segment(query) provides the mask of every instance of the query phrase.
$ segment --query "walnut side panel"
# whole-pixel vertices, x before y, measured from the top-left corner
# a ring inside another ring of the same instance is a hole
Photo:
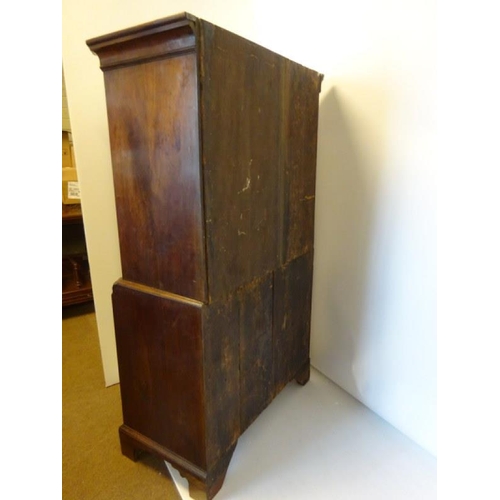
[[[206,289],[199,150],[197,72],[195,52],[188,54],[104,71],[106,92],[123,278],[177,294],[203,301],[206,295]]]
[[[201,326],[201,305],[171,299],[156,293],[147,293],[144,289],[134,290],[132,284],[122,285],[118,282],[113,289],[113,305],[124,424],[181,457],[202,468],[206,467],[205,441],[203,369]]]

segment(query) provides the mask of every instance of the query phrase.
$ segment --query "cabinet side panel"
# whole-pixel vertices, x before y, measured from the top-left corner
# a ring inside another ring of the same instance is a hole
[[[274,317],[273,321],[274,369],[275,389],[277,393],[292,379],[296,376],[298,372],[309,359],[311,306],[312,288],[313,254],[310,252],[292,261],[275,272],[274,281]]]
[[[205,272],[199,154],[198,105],[196,59],[194,52],[183,55],[105,71],[105,81],[122,266],[123,278],[201,301],[205,299]]]
[[[205,189],[205,207],[209,285],[209,294],[212,301],[227,296],[237,288],[274,269],[278,263],[279,219],[278,178],[280,114],[280,71],[279,56],[227,31],[204,22],[201,29],[202,45],[202,110],[203,169]]]
[[[204,468],[206,464],[205,445],[204,406],[201,325],[201,307],[118,285],[113,290],[113,304],[124,424],[198,466]]]
[[[283,245],[282,264],[287,262],[313,249],[314,239],[314,219],[315,197],[317,142],[318,112],[321,78],[319,74],[290,61],[286,61],[284,75],[283,101],[284,111],[284,119],[282,123],[283,171],[283,189],[284,193],[283,218]]]
[[[213,464],[235,444],[240,434],[239,410],[240,406],[239,379],[239,316],[237,299],[234,297],[224,302],[213,303],[203,307],[203,350],[205,373],[206,414],[207,454],[207,460],[209,464]]]
[[[242,288],[239,292],[240,314],[240,410],[241,432],[245,430],[265,408],[271,401],[274,396],[273,377],[273,334],[272,330],[273,312],[273,272]]]

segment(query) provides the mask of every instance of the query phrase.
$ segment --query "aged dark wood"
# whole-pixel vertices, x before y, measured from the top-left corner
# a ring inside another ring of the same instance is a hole
[[[204,413],[202,348],[201,328],[202,312],[200,303],[141,285],[121,280],[113,288],[113,302],[120,381],[125,389],[122,393],[122,404],[124,421],[126,425],[200,467],[206,467],[204,420],[198,417]]]
[[[202,91],[203,170],[207,202],[205,208],[209,293],[212,300],[227,296],[237,288],[276,268],[278,264],[278,242],[281,223],[277,209],[279,189],[278,181],[280,117],[280,60],[278,55],[208,23],[201,32],[201,71],[204,76]]]
[[[74,204],[68,205],[62,204],[62,225],[75,224],[83,224],[83,217],[81,208],[81,204]]]
[[[215,463],[229,448],[235,444],[240,434],[240,412],[239,373],[240,368],[239,347],[239,309],[236,296],[232,296],[228,301],[213,303],[204,307],[203,328],[203,336],[206,404],[207,458],[209,463]]]
[[[64,307],[93,301],[93,296],[89,265],[87,253],[81,206],[79,204],[69,205],[62,204],[62,306]]]
[[[274,381],[276,394],[291,380],[296,377],[302,380],[301,373],[309,363],[309,348],[310,314],[312,291],[312,273],[313,257],[311,251],[287,264],[275,272],[274,281],[274,319],[273,323],[274,361]]]
[[[238,438],[290,380],[305,384],[309,378],[309,346],[313,259],[316,141],[321,75],[234,34],[188,14],[180,14],[87,41],[91,50],[99,56],[105,83],[123,275],[112,291],[124,421],[119,431],[123,455],[137,461],[143,452],[153,453],[171,462],[189,481],[192,498],[212,498],[221,487]]]
[[[282,157],[283,164],[280,170],[284,178],[280,185],[284,191],[283,216],[283,251],[281,263],[283,264],[313,250],[314,234],[314,219],[318,112],[318,97],[321,81],[314,73],[299,65],[286,61],[283,95],[286,96],[284,107],[284,118],[282,122],[282,138],[283,142]]]
[[[196,55],[192,53],[112,70],[105,72],[106,93],[112,156],[123,278],[189,297],[204,301],[206,292],[201,196],[198,135]]]
[[[242,433],[274,398],[273,329],[273,273],[269,273],[239,290],[238,296],[240,307],[240,316],[239,321],[240,337],[240,428]]]

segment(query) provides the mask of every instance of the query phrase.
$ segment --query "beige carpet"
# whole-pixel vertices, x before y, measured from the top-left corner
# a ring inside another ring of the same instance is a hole
[[[92,305],[81,305],[63,309],[62,330],[62,405],[63,409],[62,450],[63,500],[179,500],[180,498],[163,461],[151,456],[146,456],[140,461],[135,463],[121,455],[117,429],[122,422],[119,385],[106,388],[104,384],[95,317]]]

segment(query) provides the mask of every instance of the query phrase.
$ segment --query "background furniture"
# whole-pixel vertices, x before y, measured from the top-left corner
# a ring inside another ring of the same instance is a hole
[[[66,205],[62,204],[62,307],[92,301],[93,297],[88,260],[86,247],[81,205]]]

